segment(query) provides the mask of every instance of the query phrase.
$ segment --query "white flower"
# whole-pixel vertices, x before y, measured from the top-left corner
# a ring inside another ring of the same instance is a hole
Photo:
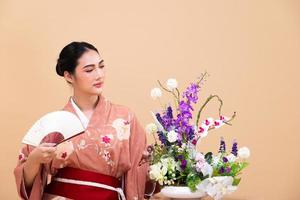
[[[230,154],[227,156],[226,157],[230,163],[235,162],[237,158],[234,154]]]
[[[199,128],[198,132],[201,138],[203,138],[207,136],[208,134],[208,132],[209,126],[206,126],[206,125],[202,123],[200,127]]]
[[[177,137],[177,133],[173,130],[172,130],[168,132],[167,137],[168,141],[171,143],[175,142],[175,140],[176,142],[178,138]]]
[[[201,153],[197,153],[195,159],[198,163],[198,161],[205,162],[206,161],[205,158],[205,156]]]
[[[221,154],[217,154],[219,155],[213,155],[212,158],[212,166],[215,167],[217,166],[220,160]]]
[[[209,177],[211,177],[213,172],[213,170],[212,166],[207,163],[205,159],[205,156],[201,153],[197,153],[195,159],[197,162],[195,168],[196,166],[196,171],[201,172],[202,172],[204,176],[209,175]]]
[[[159,99],[162,95],[162,92],[160,88],[153,88],[151,91],[151,96],[155,101],[158,97]]]
[[[220,118],[214,121],[214,127],[217,129],[224,125],[227,120],[228,122],[229,118],[225,116],[220,116]]]
[[[150,170],[149,173],[150,179],[158,181],[160,185],[163,185],[164,183],[169,185],[173,183],[175,182],[172,180],[168,180],[168,178],[166,175],[167,173],[174,174],[174,177],[172,178],[175,178],[175,170],[176,166],[177,166],[175,161],[174,158],[168,157],[167,158],[163,158],[162,157],[161,162],[159,162],[150,166]]]
[[[147,133],[149,134],[153,134],[157,132],[158,130],[158,126],[157,128],[156,124],[152,123],[150,123],[145,127],[147,128],[145,128]]]
[[[161,161],[163,167],[169,170],[174,171],[175,171],[176,163],[174,159],[175,158],[169,157],[167,158],[162,158]]]
[[[150,170],[149,174],[151,179],[153,179],[153,180],[158,178],[161,174],[160,175],[161,169],[161,163],[159,162],[150,166]]]
[[[199,128],[198,132],[201,138],[203,138],[207,136],[208,134],[208,130],[210,127],[211,126],[214,124],[214,119],[210,117],[208,118],[202,122],[201,126]]]
[[[172,78],[171,78],[169,79],[168,79],[166,83],[167,87],[169,90],[173,90],[177,88],[178,87],[178,83],[176,79]]]
[[[209,175],[209,177],[211,177],[213,173],[213,167],[209,164],[206,162],[205,162],[202,167],[201,170],[201,171],[204,176]]]
[[[202,124],[205,126],[209,126],[208,127],[212,125],[214,121],[215,120],[211,117],[207,118],[206,120],[204,120]]]
[[[216,200],[220,200],[224,195],[229,194],[233,192],[237,189],[237,186],[233,186],[232,184],[233,182],[233,178],[230,176],[220,176],[216,177],[208,178],[202,181],[197,187],[197,189],[205,192],[211,197],[215,199]]]
[[[238,156],[243,159],[245,159],[249,157],[250,155],[250,150],[246,147],[241,147],[238,151]]]
[[[178,150],[179,153],[183,152],[185,150],[181,147],[179,147]]]
[[[223,117],[222,115],[218,118],[224,122],[228,121],[230,119],[228,117],[224,116]]]
[[[214,127],[217,129],[224,125],[225,124],[223,120],[220,120],[218,119],[214,121]]]

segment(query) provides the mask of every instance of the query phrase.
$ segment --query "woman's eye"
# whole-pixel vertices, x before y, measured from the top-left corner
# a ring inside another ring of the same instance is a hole
[[[106,65],[102,65],[98,67],[103,68],[106,67],[104,66]]]
[[[94,70],[86,70],[86,72],[92,72]]]

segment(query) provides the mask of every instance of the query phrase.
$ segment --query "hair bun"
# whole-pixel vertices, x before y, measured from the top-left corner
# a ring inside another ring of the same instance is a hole
[[[57,62],[56,69],[56,73],[60,76],[64,76],[64,70],[62,69],[63,67],[62,68],[62,63],[60,59],[58,59]]]

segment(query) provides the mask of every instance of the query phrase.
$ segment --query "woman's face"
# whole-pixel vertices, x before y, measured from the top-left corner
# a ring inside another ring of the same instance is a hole
[[[81,93],[85,93],[91,95],[98,95],[102,93],[105,75],[105,71],[104,64],[103,60],[97,52],[93,50],[87,50],[78,60],[78,64],[75,69],[75,71],[73,75],[66,72],[65,76],[66,80],[67,80],[72,83],[74,90]]]

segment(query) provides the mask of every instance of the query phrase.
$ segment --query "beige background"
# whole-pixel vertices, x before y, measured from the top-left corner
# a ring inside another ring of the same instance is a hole
[[[251,150],[250,166],[244,171],[242,180],[238,191],[230,196],[237,199],[295,200],[300,198],[300,190],[299,122],[300,116],[299,107],[300,23],[299,0],[231,0],[209,1],[192,0],[184,1],[166,0],[110,1],[26,1],[0,0],[0,46],[1,136],[0,145],[1,149],[0,166],[0,199],[17,199],[13,174],[21,139],[32,123],[43,114],[62,108],[72,92],[63,79],[55,75],[55,62],[59,52],[63,46],[72,41],[89,41],[97,47],[105,60],[108,70],[104,94],[113,101],[131,107],[137,114],[143,126],[152,120],[148,111],[159,108],[159,104],[149,97],[149,90],[156,85],[157,78],[164,82],[170,77],[177,77],[181,89],[205,70],[211,75],[201,93],[200,103],[211,93],[220,95],[224,102],[224,114],[231,115],[233,111],[238,111],[232,127],[225,127],[214,132],[200,145],[202,151],[212,150],[217,151],[220,135],[225,136],[229,143],[236,137],[241,146],[248,146]],[[218,103],[214,102],[207,107],[206,116],[216,116]]]

